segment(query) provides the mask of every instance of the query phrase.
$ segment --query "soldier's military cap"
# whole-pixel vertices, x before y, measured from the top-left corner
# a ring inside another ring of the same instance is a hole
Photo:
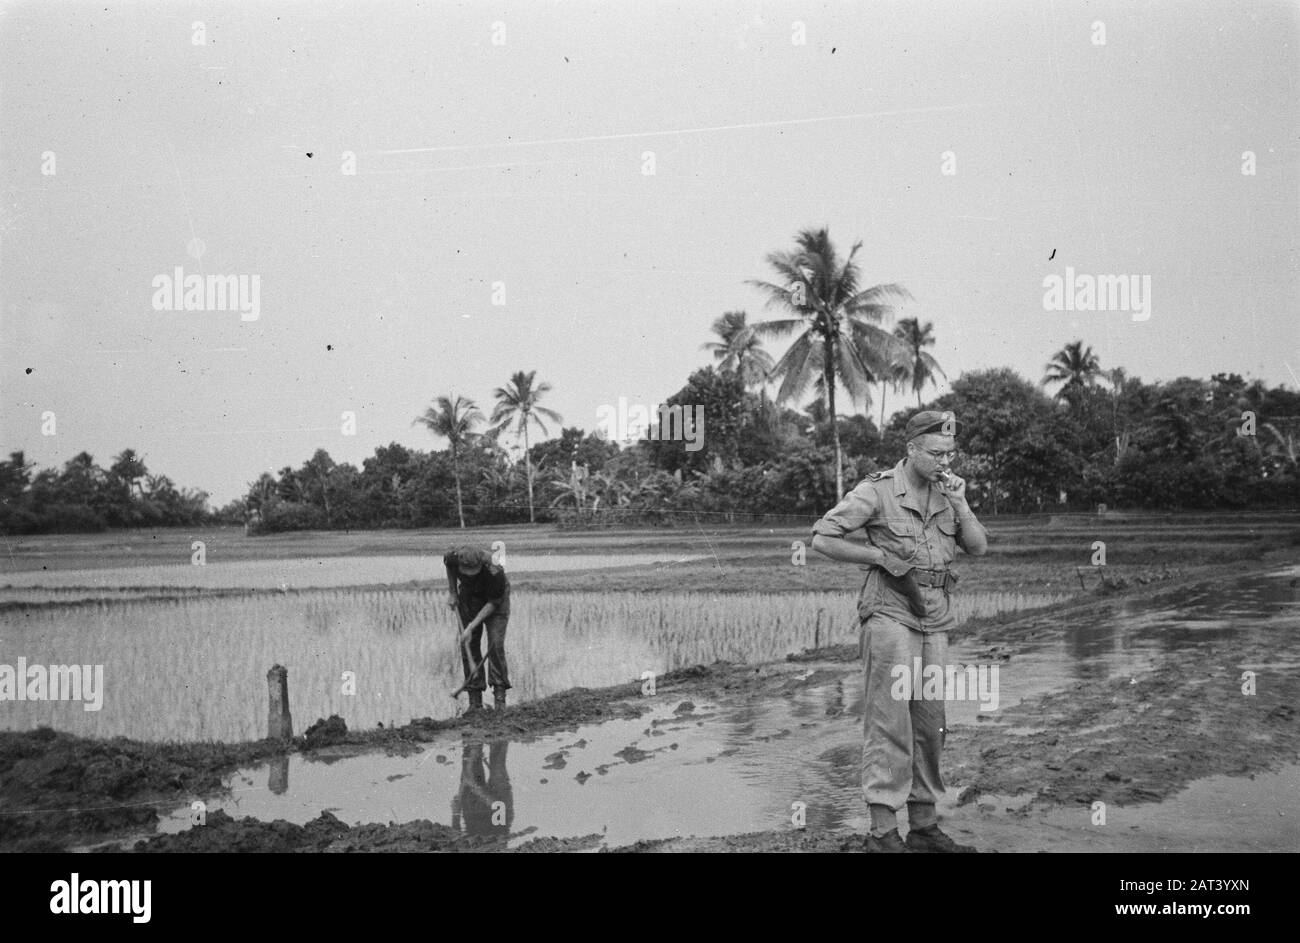
[[[951,411],[938,411],[929,410],[916,413],[908,422],[905,429],[905,441],[910,441],[921,434],[934,433],[958,436],[961,432],[961,424]]]

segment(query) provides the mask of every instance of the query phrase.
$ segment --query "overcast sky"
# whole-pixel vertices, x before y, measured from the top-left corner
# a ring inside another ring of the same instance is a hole
[[[1050,354],[1075,338],[1147,381],[1227,371],[1298,386],[1297,7],[1281,2],[650,3],[62,2],[46,0],[0,6],[0,446],[47,468],[87,449],[104,467],[126,446],[143,453],[149,468],[226,503],[262,472],[303,463],[317,447],[357,465],[380,444],[445,447],[413,421],[438,394],[462,393],[490,410],[492,390],[523,369],[555,386],[543,403],[590,431],[602,403],[661,401],[706,363],[711,321],[727,309],[768,317],[748,279],[769,277],[765,254],[790,248],[799,229],[826,226],[844,253],[858,240],[865,283],[902,282],[917,299],[903,314],[934,322],[937,358],[948,374],[1006,365],[1037,381]],[[1077,274],[1150,276],[1150,319],[1122,311],[1044,311],[1044,277]],[[155,311],[156,277],[189,274],[258,277],[258,319],[229,310]],[[339,417],[356,413],[356,435],[344,435]],[[45,413],[54,413],[56,435],[41,435]]]

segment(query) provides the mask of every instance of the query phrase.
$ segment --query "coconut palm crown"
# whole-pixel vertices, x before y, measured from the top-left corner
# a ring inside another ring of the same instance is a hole
[[[539,405],[540,396],[551,390],[551,384],[543,382],[535,385],[536,371],[525,372],[517,371],[507,385],[493,390],[497,402],[492,413],[491,420],[494,430],[504,429],[514,423],[514,432],[523,438],[530,523],[535,522],[533,483],[533,472],[530,459],[529,426],[534,424],[544,435],[550,434],[543,420],[548,419],[558,424],[563,420],[557,412]]]
[[[821,377],[834,440],[837,495],[843,495],[843,460],[835,408],[836,384],[842,385],[854,404],[860,399],[870,406],[870,385],[889,371],[889,364],[902,360],[905,352],[900,341],[879,324],[897,315],[893,302],[911,301],[911,294],[899,284],[883,284],[864,289],[856,256],[863,243],[857,242],[843,260],[830,239],[826,227],[818,230],[806,229],[798,233],[794,250],[769,253],[765,260],[778,276],[775,281],[753,280],[749,282],[768,296],[765,307],[783,309],[793,316],[754,324],[753,331],[761,337],[787,337],[798,330],[798,337],[772,368],[771,377],[780,380],[777,403],[802,396],[816,377]]]

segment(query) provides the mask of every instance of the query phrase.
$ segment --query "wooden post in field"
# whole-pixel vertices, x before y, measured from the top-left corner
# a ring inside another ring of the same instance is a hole
[[[277,664],[268,671],[267,678],[269,691],[268,738],[285,741],[292,739],[293,735],[287,688],[287,669]]]

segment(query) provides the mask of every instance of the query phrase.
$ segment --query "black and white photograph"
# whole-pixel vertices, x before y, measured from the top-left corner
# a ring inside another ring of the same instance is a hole
[[[1300,852],[1300,7],[1288,0],[829,0],[3,0],[0,30],[0,852],[65,853],[310,853],[1088,854],[1117,872],[1091,904],[1112,919],[1159,912],[1233,932],[1251,912],[1245,870],[1125,867],[1117,856]],[[32,906],[52,914],[149,913],[143,889],[117,892],[82,868]]]

